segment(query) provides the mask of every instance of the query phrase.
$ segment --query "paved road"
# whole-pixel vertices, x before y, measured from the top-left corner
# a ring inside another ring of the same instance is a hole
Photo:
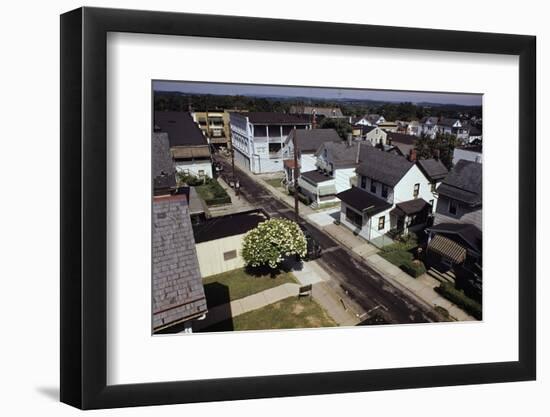
[[[377,311],[378,315],[382,315],[385,321],[393,324],[400,323],[418,323],[439,321],[440,317],[436,312],[422,305],[385,280],[359,257],[340,245],[328,235],[318,228],[302,219],[300,222],[319,243],[323,249],[323,253],[319,261],[331,274],[342,290],[365,312]],[[240,195],[256,207],[264,209],[271,217],[283,217],[295,220],[294,211],[285,204],[276,198],[263,186],[250,178],[235,166],[235,174],[240,184]],[[216,160],[223,165],[223,175],[231,175],[231,163],[217,155]]]

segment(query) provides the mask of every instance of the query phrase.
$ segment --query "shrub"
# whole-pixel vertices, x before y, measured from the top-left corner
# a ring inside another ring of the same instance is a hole
[[[411,276],[415,278],[425,273],[426,269],[424,265],[421,261],[417,261],[407,260],[401,264],[400,268],[405,272]]]
[[[466,296],[463,291],[455,288],[453,284],[444,282],[440,284],[440,286],[435,288],[436,292],[455,304],[480,321],[482,318],[482,305],[474,300]]]
[[[275,268],[287,257],[293,255],[304,257],[307,251],[307,242],[304,234],[297,223],[286,219],[271,219],[261,223],[245,235],[242,248],[242,256],[247,266],[256,267],[267,265],[271,268]]]

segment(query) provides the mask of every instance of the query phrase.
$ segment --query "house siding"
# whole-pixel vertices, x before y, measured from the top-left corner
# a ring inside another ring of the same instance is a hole
[[[445,196],[440,196],[439,202],[434,221],[434,226],[443,223],[466,223],[474,225],[480,230],[482,230],[482,207],[472,208],[468,207],[458,202],[457,207],[457,214],[455,215],[448,212],[448,210],[450,199]]]
[[[177,172],[180,173],[191,174],[191,175],[199,177],[200,174],[199,171],[203,170],[205,175],[211,178],[213,177],[212,164],[210,160],[202,161],[180,161],[176,160],[174,164]]]

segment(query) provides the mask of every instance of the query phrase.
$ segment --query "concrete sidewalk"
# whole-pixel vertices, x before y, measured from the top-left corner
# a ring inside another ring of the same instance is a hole
[[[425,274],[415,279],[379,255],[378,256],[379,249],[357,236],[344,226],[332,224],[322,229],[343,245],[361,257],[385,279],[399,288],[406,291],[419,301],[432,308],[436,306],[442,307],[448,311],[451,317],[459,321],[472,321],[477,320],[461,309],[435,292],[434,288],[439,286],[439,282],[427,274]]]
[[[457,306],[441,296],[433,289],[439,285],[439,282],[426,273],[415,279],[403,271],[399,268],[377,254],[364,258],[369,265],[383,276],[398,286],[406,289],[416,297],[432,307],[438,306],[444,308],[449,312],[450,316],[458,321],[475,321],[476,319],[465,312]]]
[[[265,290],[261,292],[224,304],[209,309],[205,319],[197,321],[194,324],[198,330],[223,321],[277,302],[292,296],[298,296],[300,284],[286,283],[279,286]]]

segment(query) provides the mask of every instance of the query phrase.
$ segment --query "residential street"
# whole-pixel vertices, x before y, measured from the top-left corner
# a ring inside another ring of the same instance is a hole
[[[370,267],[358,256],[342,246],[324,232],[301,218],[300,222],[319,243],[324,251],[318,262],[330,273],[333,280],[330,284],[334,289],[341,294],[343,300],[359,306],[362,311],[357,312],[363,317],[368,318],[366,314],[375,311],[389,323],[416,323],[441,321],[442,317],[432,309],[414,299],[390,283]],[[240,184],[240,197],[246,199],[250,204],[263,209],[273,217],[284,217],[294,220],[294,214],[293,210],[273,196],[266,188],[243,172],[236,165],[235,174]],[[231,175],[232,170],[230,161],[216,154],[215,160],[223,165],[223,176]]]

